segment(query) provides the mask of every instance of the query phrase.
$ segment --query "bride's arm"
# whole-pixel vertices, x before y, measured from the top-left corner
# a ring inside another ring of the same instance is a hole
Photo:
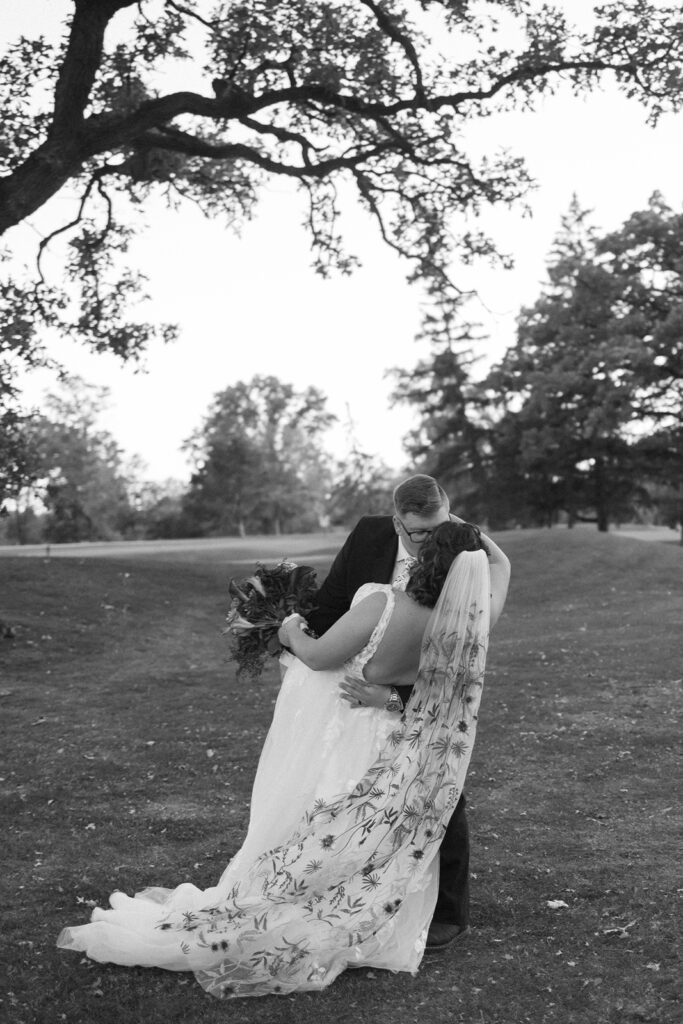
[[[321,670],[339,667],[347,660],[361,650],[368,641],[384,610],[387,598],[385,593],[377,592],[361,600],[328,629],[321,638],[313,638],[302,632],[301,625],[305,620],[299,616],[289,619],[281,628],[278,634],[281,643],[291,649],[293,653],[311,669]]]
[[[511,569],[510,561],[500,547],[487,535],[481,532],[481,538],[489,552],[489,563],[491,586],[490,626],[493,626],[501,614],[505,603],[510,579]],[[465,521],[451,512],[450,517],[452,521],[459,523],[465,523]]]

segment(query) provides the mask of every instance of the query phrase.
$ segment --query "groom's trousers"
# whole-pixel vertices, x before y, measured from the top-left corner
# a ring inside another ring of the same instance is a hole
[[[440,861],[439,891],[434,914],[434,921],[467,927],[469,923],[469,886],[468,879],[469,857],[469,831],[465,809],[466,801],[462,793],[448,825],[440,849]]]

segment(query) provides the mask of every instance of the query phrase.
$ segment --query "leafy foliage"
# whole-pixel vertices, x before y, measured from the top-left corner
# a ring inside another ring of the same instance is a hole
[[[474,362],[472,346],[479,340],[475,325],[467,324],[461,328],[456,344],[437,349],[431,358],[420,360],[414,369],[394,371],[395,387],[393,397],[395,401],[414,405],[421,415],[421,422],[407,440],[407,447],[415,463],[423,466],[425,472],[435,476],[444,488],[457,497],[458,508],[467,508],[469,516],[479,520],[487,510],[476,508],[484,480],[483,468],[487,450],[486,416],[478,390],[471,380],[471,368]]]
[[[110,434],[98,428],[97,423],[102,403],[106,398],[106,389],[93,388],[76,378],[63,383],[61,392],[48,395],[44,412],[31,418],[24,436],[29,438],[35,477],[32,488],[48,512],[42,538],[49,542],[70,542],[88,540],[109,539],[121,535],[131,514],[127,480],[118,446]]]
[[[21,38],[8,47],[0,65],[3,118],[0,133],[0,233],[20,223],[65,188],[81,198],[76,217],[43,241],[67,231],[80,315],[69,316],[43,282],[34,328],[57,313],[61,329],[130,358],[158,332],[154,325],[136,323],[128,314],[131,297],[142,285],[134,271],[123,271],[123,292],[107,264],[108,250],[125,264],[129,222],[139,222],[145,202],[155,194],[173,203],[193,201],[209,216],[223,215],[235,227],[251,216],[263,184],[282,176],[296,182],[309,204],[306,218],[317,272],[351,271],[357,259],[346,251],[338,224],[340,192],[350,190],[374,219],[387,244],[412,262],[411,278],[422,280],[440,310],[431,327],[446,330],[461,297],[448,272],[452,261],[496,254],[492,243],[477,232],[453,225],[452,212],[477,212],[484,204],[516,201],[530,184],[520,156],[494,152],[479,160],[469,154],[461,130],[467,121],[515,107],[527,108],[566,79],[579,91],[595,87],[606,72],[643,104],[653,124],[664,111],[681,109],[683,23],[678,6],[642,1],[602,5],[592,32],[577,32],[558,9],[521,0],[486,5],[443,2],[413,5],[397,0],[337,0],[323,5],[306,0],[140,0],[73,0],[63,39]]]
[[[517,342],[482,382],[471,381],[462,354],[445,349],[419,365],[413,382],[408,374],[399,375],[397,398],[413,402],[423,409],[423,419],[413,450],[427,460],[427,471],[446,476],[472,514],[487,515],[495,522],[552,523],[561,509],[572,519],[594,519],[603,531],[611,520],[632,515],[633,505],[648,505],[655,482],[676,487],[683,475],[679,433],[683,414],[683,348],[679,326],[683,317],[683,219],[654,194],[646,210],[634,213],[620,229],[600,238],[575,199],[566,218],[548,264],[548,283],[538,300],[519,314]]]
[[[494,4],[433,2],[415,5],[399,0],[240,0],[71,0],[63,39],[18,38],[0,60],[0,234],[20,224],[60,194],[76,200],[74,219],[48,232],[39,244],[35,279],[16,270],[4,281],[0,301],[0,356],[12,352],[0,375],[0,404],[20,416],[15,371],[47,358],[40,345],[46,326],[99,351],[113,351],[123,359],[137,359],[153,339],[173,340],[175,328],[136,316],[135,303],[144,300],[145,277],[130,265],[130,239],[143,225],[144,209],[156,196],[176,207],[193,202],[209,217],[221,216],[236,230],[252,215],[262,189],[280,177],[294,182],[304,197],[315,271],[351,273],[359,260],[346,250],[340,225],[341,197],[352,195],[373,220],[386,244],[410,263],[409,280],[422,282],[429,300],[422,334],[444,346],[453,340],[463,295],[449,268],[479,258],[501,259],[493,242],[470,225],[484,205],[517,202],[531,184],[521,156],[497,151],[479,157],[468,151],[464,130],[468,123],[505,109],[531,109],[537,99],[567,81],[578,92],[594,89],[607,74],[642,105],[651,123],[683,103],[683,21],[679,7],[646,0],[600,5],[591,31],[575,31],[561,10],[529,0],[501,0]],[[66,283],[52,280],[44,256],[54,247],[58,265],[66,267]],[[15,469],[0,479],[6,492],[14,486]],[[9,463],[20,464],[20,448],[9,447]]]
[[[257,375],[248,382],[240,382],[219,392],[203,424],[186,443],[196,467],[185,504],[188,520],[198,535],[245,532],[247,521],[252,532],[281,532],[293,518],[299,522],[299,527],[318,528],[327,474],[318,439],[335,418],[325,410],[326,399],[318,389],[310,387],[301,392],[274,377]]]
[[[574,204],[558,242],[549,270],[550,286],[532,307],[521,312],[517,342],[486,383],[496,391],[518,430],[520,467],[533,475],[539,471],[553,480],[558,506],[580,518],[593,508],[600,529],[606,529],[610,517],[621,517],[634,499],[643,497],[644,489],[639,478],[636,438],[654,433],[653,427],[679,421],[683,410],[682,350],[680,336],[670,325],[680,322],[683,261],[675,256],[683,221],[654,195],[647,210],[633,215],[620,230],[598,240],[591,231],[582,238],[585,214]]]
[[[353,441],[347,457],[338,462],[326,501],[326,508],[332,523],[350,526],[356,523],[362,515],[386,514],[387,510],[391,508],[393,489],[395,485],[393,475],[387,466],[378,458],[364,451]]]

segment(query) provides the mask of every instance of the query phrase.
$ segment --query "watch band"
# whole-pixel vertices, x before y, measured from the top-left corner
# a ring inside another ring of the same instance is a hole
[[[401,713],[404,709],[403,702],[396,688],[392,686],[389,698],[387,700],[384,705],[384,710],[396,713]]]

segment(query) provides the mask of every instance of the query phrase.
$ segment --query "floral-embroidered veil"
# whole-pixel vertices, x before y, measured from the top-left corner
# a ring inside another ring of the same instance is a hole
[[[266,854],[220,908],[213,908],[203,920],[214,930],[205,932],[205,942],[227,946],[215,966],[198,971],[198,979],[211,993],[241,995],[324,987],[358,956],[367,957],[366,945],[389,942],[395,915],[436,854],[447,823],[461,793],[474,742],[488,640],[490,588],[487,554],[480,552],[462,552],[454,562],[427,628],[417,683],[403,719],[382,754],[353,791],[328,804],[311,808],[299,831],[287,845]],[[201,941],[196,930],[185,937]]]

